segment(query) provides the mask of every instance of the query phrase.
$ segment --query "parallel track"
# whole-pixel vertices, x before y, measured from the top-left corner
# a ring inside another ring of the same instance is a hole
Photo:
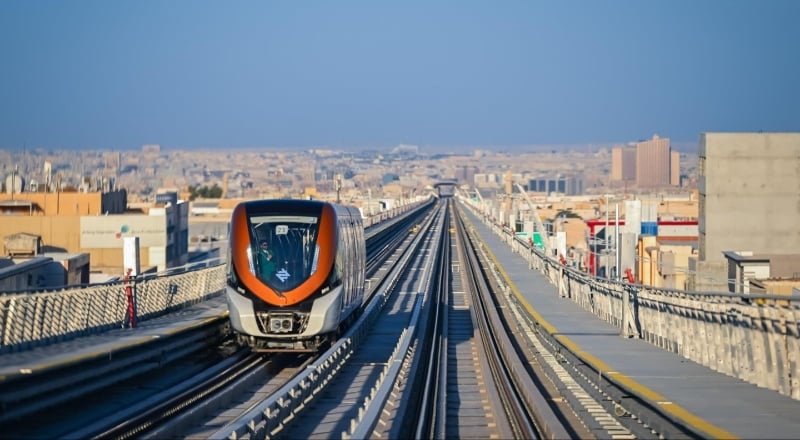
[[[498,318],[491,296],[491,291],[480,268],[480,264],[468,237],[461,219],[457,217],[455,227],[460,245],[459,249],[463,265],[464,277],[471,293],[473,316],[485,350],[485,354],[498,397],[514,438],[540,438],[551,437],[549,430],[556,429],[554,434],[569,435],[549,408],[528,405],[524,395],[538,394],[538,400],[546,400],[538,389],[521,389],[525,385],[513,370],[514,363],[519,361],[514,351],[507,351],[505,329]]]
[[[411,269],[404,272],[396,282],[391,292],[387,292],[388,299],[379,316],[349,360],[341,368],[334,381],[312,401],[281,431],[275,434],[276,438],[347,437],[362,418],[370,391],[379,388],[383,380],[387,378],[397,352],[398,344],[402,344],[407,329],[413,325],[421,307],[427,284],[427,273],[418,269],[430,264],[431,260],[437,257],[433,252],[436,247],[436,240],[428,231],[441,229],[441,222],[434,216],[420,231],[419,246],[407,267]],[[375,420],[366,422],[372,424]]]

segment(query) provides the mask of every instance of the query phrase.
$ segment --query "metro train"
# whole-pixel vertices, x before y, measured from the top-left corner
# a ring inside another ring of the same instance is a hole
[[[341,330],[353,320],[365,299],[365,274],[366,248],[361,214],[357,208],[319,201],[275,199],[243,202],[234,208],[230,222],[226,293],[231,325],[240,343],[248,345],[255,351],[317,351],[324,343],[335,340]]]

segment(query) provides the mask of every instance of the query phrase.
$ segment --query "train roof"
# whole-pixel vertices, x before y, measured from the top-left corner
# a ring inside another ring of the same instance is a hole
[[[324,206],[331,206],[338,215],[347,214],[353,215],[354,211],[361,215],[357,208],[352,206],[337,204],[325,201],[317,200],[293,199],[264,199],[260,200],[254,200],[243,202],[246,208],[263,209],[289,210],[296,209],[307,209],[310,207],[316,207],[320,209]]]
[[[267,207],[272,206],[289,207],[296,206],[300,207],[317,206],[322,206],[329,203],[324,201],[316,200],[292,199],[263,199],[259,200],[251,200],[242,203],[250,208],[250,206]]]

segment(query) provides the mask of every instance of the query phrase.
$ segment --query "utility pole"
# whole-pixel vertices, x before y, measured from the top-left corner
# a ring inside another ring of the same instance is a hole
[[[608,257],[610,245],[609,218],[609,194],[605,194],[605,214],[604,243],[603,255],[604,265],[604,274],[606,279],[610,278],[609,269],[609,259]]]
[[[619,203],[616,203],[615,222],[614,248],[615,250],[615,280],[620,282],[621,278],[621,256],[619,247],[620,245],[619,220]]]
[[[340,195],[342,182],[342,175],[340,174],[336,174],[335,176],[334,185],[336,193],[336,202],[337,204],[341,203]]]

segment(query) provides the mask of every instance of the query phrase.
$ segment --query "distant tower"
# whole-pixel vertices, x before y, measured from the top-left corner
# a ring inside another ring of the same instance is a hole
[[[229,186],[229,172],[225,172],[223,176],[222,187],[222,193],[221,198],[223,199],[227,198]]]
[[[671,151],[670,168],[670,185],[675,186],[680,186],[680,153],[676,151]]]
[[[652,139],[648,141],[638,142],[636,146],[636,182],[639,187],[658,187],[670,185],[670,161],[671,157],[670,150],[670,140],[667,138],[661,138],[655,134]]]
[[[636,148],[625,146],[620,146],[612,148],[612,164],[611,181],[633,181],[636,177]]]
[[[142,152],[146,155],[156,155],[160,153],[160,145],[158,144],[146,144],[142,146]]]
[[[110,172],[117,176],[121,168],[121,152],[109,152],[104,154],[105,164],[105,169]]]
[[[508,212],[511,208],[511,195],[513,191],[513,176],[511,171],[507,171],[504,175],[504,179],[506,199],[505,198],[504,209]]]
[[[43,172],[46,186],[46,191],[50,191],[50,187],[52,182],[52,166],[51,162],[45,160],[44,164],[44,168]]]

